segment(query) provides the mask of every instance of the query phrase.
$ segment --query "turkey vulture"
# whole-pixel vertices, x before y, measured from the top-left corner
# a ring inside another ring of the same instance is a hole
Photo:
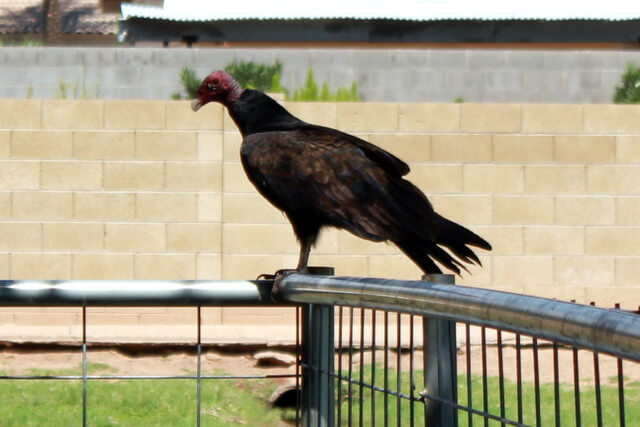
[[[393,155],[366,141],[338,130],[307,123],[295,117],[273,99],[260,91],[243,88],[225,71],[216,71],[205,78],[191,104],[193,111],[214,100],[225,106],[242,134],[243,140],[240,151],[242,165],[249,179],[263,196],[286,215],[301,246],[297,271],[306,274],[309,253],[322,227],[329,226],[344,229],[359,237],[376,242],[391,241],[421,268],[427,274],[442,273],[435,261],[458,274],[464,262],[480,264],[478,257],[467,245],[490,250],[491,245],[473,232],[437,214],[424,194],[415,186],[403,178],[410,170],[407,164]]]

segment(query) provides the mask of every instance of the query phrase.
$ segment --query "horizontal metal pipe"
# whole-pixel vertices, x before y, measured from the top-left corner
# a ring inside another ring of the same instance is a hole
[[[124,280],[72,280],[66,281],[24,280],[22,281],[0,281],[0,306],[241,306],[274,305],[271,295],[273,281],[246,281],[240,280],[210,281],[206,280],[186,281]],[[281,301],[278,305],[284,305]]]
[[[506,330],[534,336],[574,346],[603,352],[640,362],[640,316],[633,314],[543,298],[498,291],[460,286],[414,281],[306,275],[293,274],[287,276],[280,282],[278,294],[284,300],[297,303],[334,304],[362,307],[369,307],[411,313]]]

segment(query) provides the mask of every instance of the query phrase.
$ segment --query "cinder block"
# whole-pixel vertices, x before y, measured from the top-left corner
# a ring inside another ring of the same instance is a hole
[[[419,267],[414,264],[406,255],[402,254],[403,255],[369,255],[369,271],[368,276],[373,277],[398,279],[411,280],[419,280],[423,274]]]
[[[136,196],[136,215],[137,219],[147,221],[173,221],[192,222],[196,220],[197,216],[197,193],[141,193]]]
[[[11,143],[11,131],[5,130],[0,130],[0,158],[6,158],[10,157],[11,149],[10,151]]]
[[[614,162],[616,157],[616,147],[615,138],[612,136],[566,135],[568,136],[555,136],[555,150],[554,157],[556,162],[563,163],[601,163]]]
[[[398,254],[399,250],[390,243],[382,242],[374,242],[363,239],[345,231],[337,233],[337,252],[341,254],[357,255],[366,254],[366,255],[373,254]]]
[[[365,277],[369,275],[368,268],[369,261],[367,256],[357,255],[348,255],[344,254],[338,255],[328,255],[319,254],[312,250],[309,261],[309,266],[329,266],[334,268],[334,275],[355,276]],[[284,262],[285,268],[295,268],[298,261],[298,255],[287,255]]]
[[[11,256],[11,279],[46,279],[50,280],[61,279],[71,279],[71,255],[67,254],[37,253],[13,253]]]
[[[3,99],[0,103],[0,129],[39,129],[41,126],[42,110],[42,100]]]
[[[104,225],[99,223],[45,223],[43,226],[43,249],[53,251],[79,251],[102,250],[104,247]]]
[[[636,164],[640,163],[640,136],[615,136],[616,144],[616,161],[620,163],[629,163]]]
[[[436,161],[471,162],[490,162],[492,158],[492,144],[490,135],[476,135],[459,134],[455,135],[433,135],[431,139],[431,152],[432,160]]]
[[[232,162],[224,162],[223,167],[223,176],[222,180],[223,190],[224,193],[251,193],[256,192],[256,189],[246,176],[240,163]]]
[[[0,222],[0,250],[5,251],[40,251],[42,248],[42,226],[40,223],[22,222]]]
[[[172,223],[167,225],[167,250],[173,252],[222,252],[221,241],[221,225],[218,223],[200,224],[196,223]]]
[[[439,214],[453,221],[467,226],[476,225],[487,225],[492,223],[492,197],[485,195],[435,195],[430,197],[434,208]]]
[[[134,254],[128,254],[99,253],[101,254],[73,254],[73,279],[97,280],[106,279],[118,280],[133,279],[134,275]]]
[[[219,162],[223,161],[223,134],[220,130],[215,132],[197,132],[197,157],[199,160],[210,161],[215,161]]]
[[[553,152],[554,148],[552,136],[531,135],[501,135],[497,134],[493,136],[493,159],[495,162],[508,163],[547,163],[553,161]]]
[[[459,104],[440,104],[418,103],[404,103],[399,105],[399,120],[398,127],[400,131],[411,132],[428,132],[432,133],[447,132],[455,132],[459,131],[460,121],[460,113]]]
[[[167,101],[163,103],[166,105],[166,128],[171,129],[204,130],[223,130],[223,108],[221,104],[213,103],[207,108],[194,113],[191,108],[190,101]]]
[[[472,230],[491,244],[492,248],[491,255],[519,255],[523,253],[524,242],[523,235],[523,227],[517,226],[476,226],[472,228]],[[483,251],[479,250],[475,253],[484,253]]]
[[[471,165],[463,165],[463,193],[470,193],[501,194],[507,194],[522,193],[524,185],[524,168],[519,165]]]
[[[638,194],[638,184],[640,181],[640,166],[633,165],[625,166],[621,165],[617,166],[609,165],[589,165],[586,170],[587,184],[587,191],[590,193],[615,194],[625,194],[629,195]]]
[[[494,256],[492,259],[493,283],[497,286],[517,283],[523,286],[538,286],[551,285],[553,282],[553,256]]]
[[[283,238],[289,230],[288,226],[284,224],[280,225],[252,224],[222,224],[222,245],[225,254],[282,254],[284,249]]]
[[[610,286],[614,284],[615,276],[614,258],[607,256],[600,257],[596,256],[556,256],[554,259],[554,284],[565,286]]]
[[[73,133],[73,157],[80,159],[110,160],[115,159],[132,159],[134,154],[134,133],[123,131],[77,131]]]
[[[366,140],[391,153],[402,160],[408,163],[414,163],[427,162],[431,160],[431,155],[430,136],[425,134],[388,134],[381,133],[377,134],[371,134],[364,138]]]
[[[222,164],[219,162],[167,162],[165,168],[165,188],[172,190],[191,191],[220,191],[222,188]]]
[[[166,230],[164,224],[143,223],[139,224],[115,223],[107,223],[105,226],[105,249],[109,251],[118,252],[160,252],[166,250]]]
[[[195,254],[135,254],[135,279],[149,279],[182,280],[191,280],[196,278],[196,260]]]
[[[620,304],[620,309],[637,310],[638,306],[637,302],[640,297],[640,288],[637,286],[619,286],[615,287],[609,286],[594,286],[585,288],[585,303],[595,302],[597,307],[608,308],[613,308],[616,303]]]
[[[11,192],[0,192],[0,219],[7,219],[11,218],[12,214],[12,196]]]
[[[110,190],[158,190],[164,187],[164,162],[106,162],[104,165],[104,188]]]
[[[237,132],[223,132],[223,157],[225,162],[240,162],[240,149],[242,141],[241,133]]]
[[[478,256],[482,265],[472,264],[465,264],[469,272],[463,271],[462,273],[462,277],[456,277],[456,283],[460,285],[480,287],[490,287],[494,288],[492,268],[493,262],[493,256],[484,256],[482,251],[478,251]]]
[[[530,255],[579,255],[584,254],[584,231],[583,227],[553,227],[543,226],[537,227],[524,227],[524,253]]]
[[[70,158],[72,154],[72,136],[71,132],[65,131],[13,131],[11,134],[11,157],[21,159],[51,159]]]
[[[640,106],[627,104],[623,105],[602,104],[584,105],[584,130],[589,133],[598,134],[636,134],[640,133],[640,121],[636,120],[640,113]]]
[[[165,101],[153,100],[106,100],[104,103],[104,126],[109,129],[160,129],[165,128]]]
[[[586,253],[592,255],[640,255],[640,245],[637,244],[640,240],[640,227],[588,227],[585,229],[586,247]]]
[[[616,285],[629,286],[633,286],[637,287],[640,283],[640,257],[633,257],[625,256],[623,257],[619,257],[615,259],[615,281]],[[635,305],[631,308],[635,308],[639,305],[637,299],[633,301],[628,302]],[[624,301],[628,301],[626,297]],[[622,301],[616,301],[619,302],[624,302]]]
[[[12,218],[19,220],[33,220],[37,219],[42,220],[54,220],[71,219],[73,215],[73,196],[71,192],[14,192],[12,196]]]
[[[195,132],[178,132],[165,130],[163,131],[139,131],[135,132],[135,158],[145,160],[189,160],[198,158],[198,149]]]
[[[231,254],[224,244],[225,251],[222,255],[222,268],[224,280],[251,280],[256,278],[261,274],[272,274],[279,269],[284,268],[291,268],[295,269],[296,263],[290,265],[284,264],[284,255],[274,255],[272,251],[264,255]]]
[[[556,133],[581,133],[583,130],[583,106],[579,105],[555,104],[524,104],[522,107],[522,131],[525,133],[539,133],[543,134]]]
[[[104,108],[103,101],[93,100],[42,100],[42,127],[48,129],[99,129],[103,127],[103,112]]]
[[[494,132],[498,133],[511,132],[520,132],[522,128],[522,106],[515,104],[494,104],[486,103],[480,104],[466,103],[460,105],[460,130],[467,132]]]
[[[5,190],[29,190],[38,189],[40,185],[40,163],[33,161],[0,161],[0,189]]]
[[[551,166],[535,165],[528,165],[524,167],[524,189],[526,193],[541,194],[581,194],[585,192],[586,182],[586,171],[584,166],[578,165],[555,165]]]
[[[329,102],[284,102],[283,105],[291,114],[307,122],[327,127],[336,128],[337,124],[337,103]]]
[[[414,164],[410,173],[406,177],[421,190],[426,193],[458,193],[462,191],[462,167],[458,165],[428,164]]]
[[[222,193],[209,193],[199,192],[197,195],[197,220],[200,222],[218,222],[222,221]]]
[[[615,223],[616,209],[616,201],[614,197],[598,196],[583,196],[570,197],[560,196],[555,198],[555,223],[565,225],[612,225]]]
[[[508,225],[545,225],[553,224],[554,218],[554,202],[553,197],[537,196],[495,196],[493,199],[493,224]]]
[[[640,197],[636,196],[618,196],[616,199],[616,225],[640,225]]]
[[[391,103],[356,103],[346,102],[344,103],[338,103],[336,108],[337,122],[336,127],[341,130],[347,132],[373,132],[396,131],[398,128],[398,105]]]
[[[10,274],[10,254],[8,253],[0,253],[0,277],[4,278],[8,278],[11,277]],[[1,314],[0,312],[0,316],[3,316],[2,312]],[[0,323],[5,323],[3,322],[0,321]]]
[[[135,219],[135,195],[130,193],[106,193],[78,192],[74,194],[74,218],[84,220],[117,221],[123,221]]]
[[[41,165],[41,185],[43,189],[60,190],[93,190],[102,188],[102,163],[89,161],[57,161],[53,162],[43,162]]]
[[[208,254],[202,253],[197,255],[196,260],[196,267],[197,279],[202,280],[222,280],[222,254]]]
[[[286,218],[281,211],[274,207],[265,199],[257,193],[226,193],[222,195],[222,221],[230,223],[286,223]]]

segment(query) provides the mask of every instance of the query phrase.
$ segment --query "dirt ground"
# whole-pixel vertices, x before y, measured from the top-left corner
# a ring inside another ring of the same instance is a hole
[[[87,356],[91,375],[182,375],[195,374],[197,367],[197,358],[193,352],[155,349],[151,351],[141,351],[131,354],[108,348],[89,348]],[[0,374],[5,375],[31,375],[45,370],[68,375],[82,375],[82,355],[80,350],[60,349],[44,351],[26,351],[18,347],[0,348]],[[200,363],[203,374],[256,375],[272,375],[295,374],[295,366],[259,366],[253,352],[227,352],[219,350],[204,349]],[[412,362],[410,354],[404,352],[398,361],[397,353],[389,352],[388,366],[394,371],[400,363],[402,371],[408,371],[412,363],[415,370],[422,370],[423,360],[421,351],[415,351]],[[562,383],[574,383],[573,354],[569,349],[559,349],[559,378]],[[615,384],[617,380],[617,362],[615,358],[600,354],[599,358],[600,376],[602,384]],[[552,382],[554,376],[552,348],[540,348],[539,353],[539,370],[541,382]],[[579,376],[582,384],[592,383],[594,376],[593,352],[579,351]],[[516,380],[516,351],[512,346],[503,349],[504,376],[511,380]],[[336,357],[335,368],[342,367],[343,375],[347,375],[350,357],[354,376],[359,372],[360,360],[359,353],[355,352],[350,356],[345,350],[340,364]],[[531,349],[522,349],[522,363],[523,381],[533,381],[533,353]],[[497,347],[488,347],[486,355],[488,376],[499,375]],[[471,351],[471,372],[475,375],[482,375],[482,352],[480,346],[472,346]],[[625,381],[640,381],[640,363],[623,362]],[[462,348],[458,353],[458,373],[466,373],[467,356]],[[376,363],[381,366],[384,362],[384,352],[378,350],[375,355]],[[372,360],[372,352],[364,352],[363,362],[368,365]],[[294,382],[294,378],[273,378],[276,383]]]

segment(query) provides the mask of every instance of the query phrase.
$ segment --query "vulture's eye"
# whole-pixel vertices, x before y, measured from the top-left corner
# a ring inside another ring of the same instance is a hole
[[[213,79],[213,84],[216,85],[220,84],[219,83],[219,80],[216,78]]]

